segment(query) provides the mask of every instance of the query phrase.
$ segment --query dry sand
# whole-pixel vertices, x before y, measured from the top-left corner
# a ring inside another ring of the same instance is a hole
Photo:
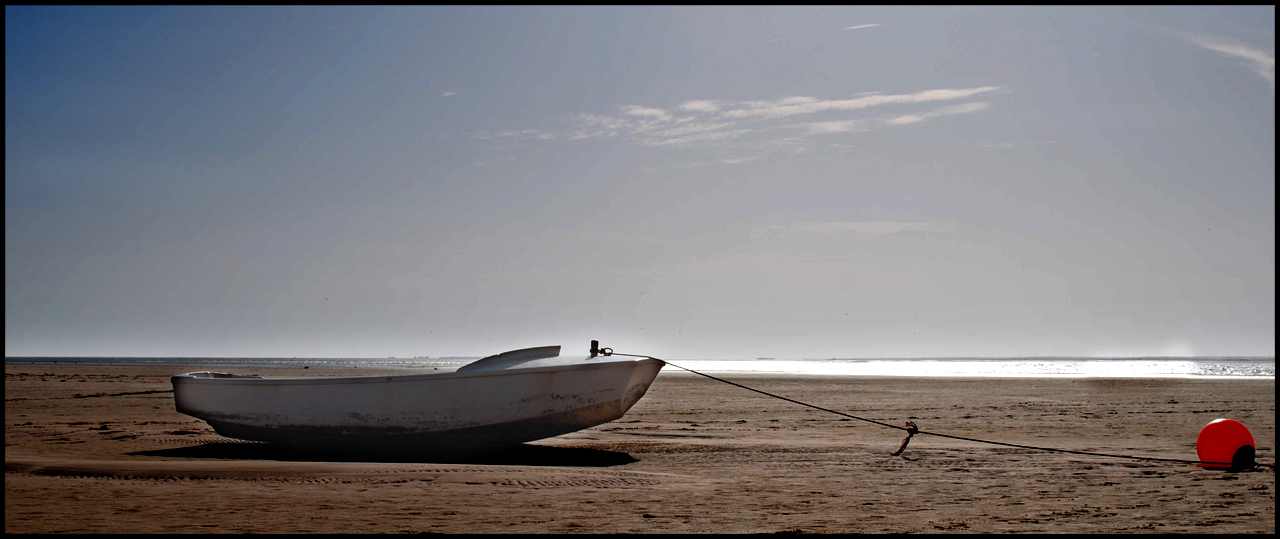
[[[902,432],[809,409],[687,374],[662,374],[648,393],[624,418],[595,428],[494,453],[447,460],[346,454],[308,454],[221,438],[202,422],[174,411],[169,375],[197,368],[7,365],[5,384],[5,532],[670,532],[1175,532],[1275,533],[1275,471],[1224,472],[1185,465],[1050,453],[917,436],[901,457],[889,456],[902,441]],[[1259,462],[1274,463],[1274,380],[1134,379],[971,379],[738,376],[726,378],[818,405],[896,424],[912,419],[925,431],[1079,450],[1194,460],[1196,434],[1210,420],[1227,416],[1247,424],[1258,442]],[[352,374],[346,371],[256,369],[261,375]]]

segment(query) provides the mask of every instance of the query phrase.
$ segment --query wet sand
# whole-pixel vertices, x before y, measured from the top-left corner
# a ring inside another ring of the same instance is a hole
[[[1241,472],[1207,470],[1191,465],[1084,456],[993,446],[920,435],[896,458],[903,432],[802,407],[687,374],[663,374],[625,418],[587,430],[491,453],[446,459],[384,454],[308,453],[221,438],[201,421],[175,412],[168,375],[202,368],[34,365],[5,366],[5,533],[77,532],[140,533],[181,532],[602,532],[711,533],[738,532],[1152,532],[1275,533],[1275,480],[1273,468]],[[832,409],[896,424],[914,420],[923,430],[1021,444],[1179,459],[1195,459],[1195,438],[1203,425],[1218,417],[1236,418],[1250,428],[1258,444],[1258,462],[1274,463],[1274,380],[1132,379],[956,379],[726,375],[734,381]],[[374,370],[256,369],[266,376],[375,374]]]

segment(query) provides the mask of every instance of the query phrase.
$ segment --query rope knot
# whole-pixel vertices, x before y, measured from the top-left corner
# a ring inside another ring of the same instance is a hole
[[[898,456],[904,452],[913,436],[919,433],[919,429],[915,423],[911,421],[906,421],[906,427],[907,435],[896,452],[891,453],[891,456]]]

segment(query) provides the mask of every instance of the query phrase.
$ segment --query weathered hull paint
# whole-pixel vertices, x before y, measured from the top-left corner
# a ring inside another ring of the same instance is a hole
[[[207,421],[219,434],[232,438],[306,446],[340,446],[397,450],[401,449],[450,452],[515,444],[573,432],[618,419],[642,397],[662,367],[661,360],[639,359],[492,371],[385,376],[326,378],[285,378],[233,377],[203,372],[172,376],[177,411]]]

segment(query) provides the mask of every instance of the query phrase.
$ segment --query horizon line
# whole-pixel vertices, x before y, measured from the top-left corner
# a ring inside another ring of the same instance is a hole
[[[738,361],[817,360],[947,360],[1020,359],[1073,359],[1077,360],[1158,359],[1276,359],[1274,355],[1205,355],[1183,356],[1151,355],[1123,356],[1026,355],[996,356],[920,356],[898,357],[817,357],[785,358],[767,357],[743,358],[708,358],[684,357],[679,359],[686,360]],[[466,356],[387,356],[383,357],[347,356],[330,356],[326,357],[314,356],[38,356],[6,355],[4,360],[15,359],[361,359],[374,360],[397,359],[467,359],[489,357],[484,355]]]

